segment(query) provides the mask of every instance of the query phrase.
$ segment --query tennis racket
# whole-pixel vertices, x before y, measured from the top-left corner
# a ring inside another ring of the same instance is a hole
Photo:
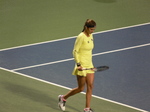
[[[109,69],[109,67],[107,66],[98,66],[100,67],[90,68],[82,68],[82,70],[92,70],[96,72],[104,71],[105,70]]]

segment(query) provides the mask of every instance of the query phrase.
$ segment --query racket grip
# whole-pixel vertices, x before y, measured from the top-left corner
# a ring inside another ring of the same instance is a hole
[[[91,70],[91,68],[82,68],[82,70]]]

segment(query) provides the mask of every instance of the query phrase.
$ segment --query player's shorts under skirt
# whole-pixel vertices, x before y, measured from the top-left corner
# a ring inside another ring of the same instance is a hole
[[[73,75],[77,75],[86,77],[86,74],[91,73],[96,73],[92,70],[86,70],[80,71],[76,68],[78,67],[74,67],[74,69],[72,73]]]

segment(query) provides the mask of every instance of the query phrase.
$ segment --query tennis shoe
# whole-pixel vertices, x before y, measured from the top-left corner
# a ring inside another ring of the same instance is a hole
[[[66,101],[63,97],[63,95],[59,95],[58,98],[59,101],[58,106],[62,111],[65,111],[65,105]]]
[[[95,111],[90,108],[86,108],[85,107],[84,112],[93,112]]]

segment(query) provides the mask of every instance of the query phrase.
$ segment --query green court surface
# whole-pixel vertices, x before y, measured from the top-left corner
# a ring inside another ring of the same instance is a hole
[[[68,90],[39,81],[11,73],[3,70],[0,70],[0,76],[1,74],[0,83],[0,92],[1,90],[0,99],[0,112],[61,112],[57,106],[58,99],[57,96],[61,93],[66,93]],[[96,98],[92,98],[92,107],[98,112],[142,112],[140,111],[123,106]],[[80,112],[83,110],[85,103],[84,105],[85,100],[84,99],[85,95],[80,93],[80,94],[74,96],[69,99],[67,105],[66,112]]]
[[[97,32],[139,24],[148,23],[150,20],[150,0],[0,0],[0,49],[2,49],[19,46],[41,42],[53,40],[63,38],[75,36],[80,33],[83,27],[85,20],[89,18],[94,19],[97,23],[97,27],[96,32]],[[59,87],[23,76],[10,72],[0,69],[0,112],[60,112],[57,106],[57,96],[61,93],[65,93],[69,90]],[[141,111],[133,109],[93,97],[92,102],[92,107],[98,112],[141,112]],[[79,94],[72,97],[68,100],[66,112],[80,112],[84,109],[85,95],[83,94]]]
[[[94,19],[97,23],[97,27],[96,32],[107,30],[139,24],[146,23],[150,21],[150,0],[0,0],[0,49],[29,44],[40,42],[75,36],[82,30],[85,20],[89,18]]]

